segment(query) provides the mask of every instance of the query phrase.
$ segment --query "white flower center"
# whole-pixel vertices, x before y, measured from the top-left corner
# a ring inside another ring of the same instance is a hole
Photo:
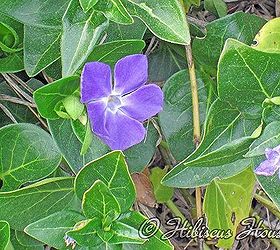
[[[107,106],[111,111],[115,113],[122,105],[121,98],[121,96],[117,95],[110,95],[107,100]]]

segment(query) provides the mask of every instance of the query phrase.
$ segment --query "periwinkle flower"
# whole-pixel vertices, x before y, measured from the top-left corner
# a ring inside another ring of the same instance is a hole
[[[267,148],[265,151],[266,160],[261,163],[254,171],[257,175],[271,176],[275,174],[276,172],[280,167],[280,145],[272,149],[271,148]],[[280,177],[280,171],[279,173],[279,179]]]
[[[140,142],[145,138],[146,130],[143,125],[143,122],[155,115],[162,110],[163,104],[163,92],[157,85],[153,84],[146,85],[148,78],[148,65],[147,56],[140,54],[136,54],[125,57],[119,60],[116,64],[114,70],[114,84],[112,84],[112,78],[110,66],[100,62],[93,62],[87,63],[84,67],[81,78],[81,102],[86,104],[88,114],[93,132],[105,143],[113,150],[124,150]]]

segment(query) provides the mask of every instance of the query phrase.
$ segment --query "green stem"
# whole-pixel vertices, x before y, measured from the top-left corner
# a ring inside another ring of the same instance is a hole
[[[269,209],[273,214],[279,218],[280,218],[280,213],[278,209],[271,201],[264,197],[258,194],[255,194],[254,197],[258,202]]]
[[[170,200],[166,202],[167,207],[170,209],[175,216],[180,218],[182,221],[183,224],[184,222],[188,220],[185,217],[178,208],[175,203],[171,200]]]

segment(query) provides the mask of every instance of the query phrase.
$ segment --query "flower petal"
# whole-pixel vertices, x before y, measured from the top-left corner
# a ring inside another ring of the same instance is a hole
[[[274,165],[272,161],[266,160],[264,161],[253,171],[258,175],[271,176],[275,174],[275,173],[279,167],[276,165]]]
[[[95,101],[87,104],[87,109],[88,115],[91,125],[92,130],[96,135],[104,137],[108,137],[108,132],[105,127],[105,120],[106,106],[106,102],[102,101]]]
[[[148,61],[146,56],[141,54],[135,54],[137,55],[133,55],[127,56],[121,59],[116,63],[114,73],[114,91],[115,93],[120,95],[128,93],[138,88],[147,82],[148,76]]]
[[[153,84],[149,84],[141,87],[137,90],[127,95],[123,96],[121,100],[122,104],[121,110],[129,116],[139,121],[143,121],[155,115],[162,110],[163,106],[163,93],[161,89],[157,85]]]
[[[125,150],[130,147],[141,142],[145,138],[146,131],[144,127],[140,122],[133,119],[129,117],[122,112],[118,111],[114,113],[107,109],[106,116],[106,129],[109,135],[101,138],[112,150]]]
[[[81,102],[83,103],[87,103],[90,101],[100,99],[100,98],[109,96],[111,93],[112,87],[111,70],[109,65],[103,63],[97,62],[89,62],[91,63],[86,63],[83,69],[81,76]]]

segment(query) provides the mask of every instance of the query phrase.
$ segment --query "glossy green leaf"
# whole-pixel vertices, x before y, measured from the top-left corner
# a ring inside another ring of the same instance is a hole
[[[77,76],[73,76],[65,78],[56,81],[50,84],[48,84],[39,89],[34,92],[34,99],[41,117],[42,116],[49,119],[55,119],[59,118],[59,117],[55,110],[56,105],[58,105],[62,100],[68,96],[73,94],[79,87],[80,83],[80,78]]]
[[[106,39],[106,43],[115,41],[124,40],[130,40],[143,39],[144,35],[146,31],[146,27],[144,23],[139,19],[137,17],[133,17],[134,21],[132,24],[128,25],[122,25],[114,22],[110,22],[109,25],[108,29],[106,31],[107,35]]]
[[[165,42],[161,41],[158,48],[153,51],[148,57],[149,63],[149,81],[154,82],[158,82],[160,83],[165,81],[174,74],[179,71],[187,68],[187,62],[185,56],[185,49],[183,46],[172,44]]]
[[[109,244],[121,244],[125,243],[125,244],[129,243],[134,244],[142,244],[146,241],[145,240],[140,238],[138,229],[126,224],[119,221],[115,221],[112,225],[112,230],[115,232],[113,236],[109,241]]]
[[[256,175],[256,177],[260,185],[268,196],[269,196],[278,209],[280,209],[280,195],[279,176],[279,170],[272,176],[266,176]],[[262,162],[260,161],[255,161],[259,163],[254,165],[256,167]],[[262,160],[265,160],[264,156]]]
[[[86,154],[93,140],[93,134],[91,128],[89,120],[86,125],[84,126],[86,126],[86,130],[82,141],[82,146],[80,154],[82,155]]]
[[[22,231],[15,231],[16,237],[19,243],[24,246],[31,247],[41,246],[42,248],[43,244],[43,243],[30,236],[24,232]]]
[[[218,80],[218,91],[221,99],[228,102],[245,114],[251,117],[260,117],[263,110],[263,102],[271,100],[272,98],[280,95],[279,80],[280,82],[280,73],[277,66],[280,64],[280,58],[278,54],[267,53],[260,51],[254,49],[233,39],[229,39],[226,43],[224,50],[219,61]]]
[[[85,12],[86,12],[94,6],[98,1],[99,0],[79,0],[81,6],[84,11]]]
[[[159,120],[161,128],[171,151],[176,160],[181,161],[194,150],[193,139],[192,107],[191,87],[190,84],[189,75],[186,70],[182,70],[168,79],[163,88],[164,96],[164,110],[159,115]],[[197,72],[197,78],[200,101],[200,118],[202,123],[206,114],[207,98],[207,92],[205,86],[207,84],[201,73]]]
[[[218,17],[222,17],[226,16],[227,12],[227,6],[224,0],[205,0],[204,3],[204,8],[214,14]]]
[[[122,24],[131,24],[133,23],[133,19],[132,18],[125,7],[123,3],[123,0],[99,0],[95,5],[94,3],[93,9],[103,12],[106,17],[110,20],[117,23]]]
[[[50,215],[35,222],[27,226],[24,230],[26,233],[35,238],[54,248],[61,249],[65,247],[65,243],[64,238],[66,232],[73,229],[76,223],[80,221],[86,219],[82,215],[78,213],[73,211],[69,211],[65,210],[65,211],[58,212]]]
[[[92,52],[87,59],[87,62],[94,61],[100,61],[104,63],[111,65],[109,66],[114,66],[117,61],[125,56],[133,54],[137,54],[141,52],[144,48],[146,43],[142,40],[119,40],[121,41],[116,41],[110,42],[95,46]]]
[[[0,248],[1,250],[5,250],[9,243],[10,239],[10,227],[8,222],[1,220],[0,221]]]
[[[98,232],[102,230],[102,225],[100,219],[96,218],[88,220],[87,220],[77,223],[73,230],[67,232],[66,235],[71,238],[74,239],[77,244],[83,247],[94,247],[93,249],[97,248],[97,246],[99,250],[99,246],[103,243],[103,240],[99,237]]]
[[[150,181],[151,180],[153,187],[154,194],[157,202],[160,203],[165,203],[171,199],[174,193],[174,189],[170,187],[164,186],[161,183],[162,178],[166,175],[167,171],[167,169],[162,169],[158,167],[155,167],[151,169]]]
[[[204,134],[200,145],[194,153],[192,154],[168,173],[163,180],[163,184],[165,185],[177,187],[189,187],[190,179],[195,176],[189,176],[188,168],[192,167],[200,169],[201,168],[209,167],[211,172],[211,168],[231,164],[243,158],[243,155],[247,153],[250,145],[260,132],[258,128],[261,123],[261,118],[255,119],[248,117],[244,118],[241,112],[236,108],[234,108],[227,103],[217,100],[212,105],[209,111],[204,127]],[[224,167],[225,172],[229,170]],[[192,179],[190,183],[194,184]],[[244,164],[244,168],[248,166]]]
[[[266,147],[267,148],[273,148],[279,145],[280,143],[280,123],[278,120],[267,125],[264,130],[261,136],[253,142],[248,153],[244,156],[248,157],[252,157],[257,156],[264,155]]]
[[[156,151],[156,147],[159,139],[159,133],[155,127],[152,123],[153,122],[148,122],[146,126],[145,126],[147,130],[147,135],[145,139],[140,143],[124,151],[125,158],[129,168],[129,171],[133,173],[134,172],[142,172],[144,169],[150,162],[153,158],[154,155]]]
[[[0,220],[4,219],[9,222],[11,228],[18,230],[23,230],[28,225],[51,214],[74,206],[76,201],[73,190],[73,178],[69,177],[64,177],[60,178],[52,178],[44,180],[18,190],[9,192],[4,192],[0,193]]]
[[[155,249],[166,250],[170,250],[174,249],[174,248],[169,241],[170,240],[163,240],[161,239],[162,233],[159,229],[152,238],[150,238],[145,241],[145,243],[141,244],[123,244],[123,250],[140,250]],[[146,221],[148,219],[139,212],[134,211],[130,211],[120,217],[119,222],[121,222],[131,227],[139,229],[142,223]]]
[[[259,17],[246,13],[241,12],[237,12],[223,18],[216,20],[206,25],[207,35],[203,38],[195,38],[193,42],[193,52],[196,62],[198,63],[213,76],[216,76],[218,61],[226,40],[229,38],[234,38],[240,41],[249,45],[251,44],[255,36],[262,26],[265,24],[265,20]]]
[[[88,219],[97,218],[101,219],[103,223],[110,223],[106,225],[109,225],[120,215],[120,207],[118,202],[110,190],[102,180],[96,180],[92,186],[84,193],[82,202],[83,212]]]
[[[60,57],[59,49],[60,47],[61,23],[61,19],[70,0],[63,0],[59,1],[55,0],[46,1],[36,0],[17,0],[13,1],[7,0],[3,0],[0,4],[0,11],[25,24],[25,31],[24,60],[25,68],[30,76],[33,76],[37,74],[42,70]]]
[[[23,53],[22,52],[18,52],[16,53],[10,54],[6,57],[2,58],[0,58],[0,73],[15,73],[20,71],[24,69],[23,57]]]
[[[251,168],[247,168],[247,169],[235,176],[225,180],[214,179],[211,183],[207,188],[205,195],[204,203],[204,210],[206,214],[207,220],[207,224],[210,230],[219,229],[225,230],[227,236],[228,234],[228,238],[220,239],[216,245],[217,246],[223,248],[231,248],[234,241],[234,237],[237,232],[237,228],[241,220],[246,219],[249,215],[255,183],[255,178],[252,172]],[[232,230],[230,234],[228,230]]]
[[[140,18],[147,26],[153,33],[161,39],[173,43],[183,44],[185,45],[190,44],[190,37],[189,30],[185,14],[181,5],[179,1],[167,0],[129,0],[130,13]]]
[[[82,198],[83,194],[94,184],[96,180],[100,180],[104,182],[108,187],[117,200],[120,206],[122,212],[124,212],[131,208],[135,198],[135,189],[131,178],[128,171],[127,165],[125,161],[124,156],[121,151],[114,151],[86,165],[77,175],[75,181],[75,189],[78,197]],[[123,196],[125,192],[126,196]]]
[[[17,188],[24,183],[35,181],[46,177],[54,172],[61,160],[61,155],[50,135],[40,128],[31,124],[15,124],[6,126],[0,129],[0,146],[1,150],[0,159],[1,157],[0,166],[0,179],[4,182],[1,191],[9,191]]]
[[[43,245],[39,246],[24,246],[20,243],[16,237],[15,231],[13,230],[11,230],[11,238],[10,236],[11,243],[12,247],[11,245],[11,250],[16,250],[14,249],[19,250],[44,250],[44,246]]]
[[[48,124],[50,131],[62,154],[66,161],[69,165],[73,172],[77,173],[83,166],[91,161],[100,157],[109,151],[109,147],[102,143],[100,139],[93,135],[93,139],[91,144],[86,153],[87,154],[81,155],[80,153],[82,148],[82,144],[76,136],[71,125],[71,121],[64,119],[58,119],[54,120],[48,120]],[[79,122],[79,120],[76,121]]]
[[[255,43],[253,47],[258,50],[264,51],[265,52],[276,53],[280,53],[280,18],[274,18],[266,23],[258,33],[254,39]]]
[[[80,68],[92,51],[104,31],[108,27],[108,22],[102,13],[98,12],[84,13],[80,5],[78,0],[72,0],[63,18],[63,30],[61,46],[62,66],[62,73],[63,77],[73,75]]]
[[[93,139],[91,144],[87,151],[85,155],[80,155],[81,150],[82,146],[81,142],[77,138],[73,129],[71,125],[71,121],[63,119],[58,119],[54,120],[48,120],[49,127],[52,135],[64,157],[67,162],[73,171],[77,173],[82,167],[88,163],[109,152],[109,147],[102,142],[97,136],[93,135]],[[156,148],[156,144],[159,136],[157,131],[154,126],[150,122],[148,126],[148,131],[146,139],[139,144],[136,145],[125,151],[124,152],[131,172],[137,172],[142,171],[145,166],[149,163],[153,156],[155,152]],[[85,135],[85,127],[83,132]]]
[[[73,120],[77,120],[82,114],[84,110],[84,106],[80,101],[80,100],[79,96],[75,95],[72,95],[68,96],[62,100],[62,103],[67,113]]]
[[[55,61],[60,57],[60,47],[61,33],[61,29],[56,27],[25,25],[24,48],[24,63],[26,72],[29,76],[33,76],[37,75],[40,71],[44,69]]]

